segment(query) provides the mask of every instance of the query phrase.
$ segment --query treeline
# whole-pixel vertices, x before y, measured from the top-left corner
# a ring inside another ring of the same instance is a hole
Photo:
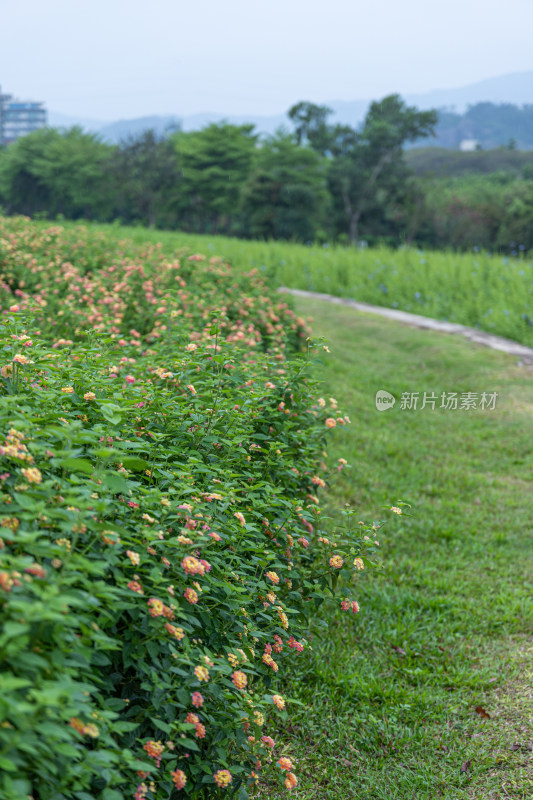
[[[216,233],[249,238],[348,243],[362,241],[394,245],[413,243],[427,247],[510,249],[533,249],[533,176],[528,165],[491,175],[446,179],[409,167],[412,150],[405,156],[404,145],[433,135],[438,113],[409,107],[395,94],[372,104],[360,129],[329,123],[330,109],[303,102],[289,109],[293,132],[282,131],[262,139],[251,125],[212,124],[197,132],[172,131],[163,137],[149,131],[114,146],[76,128],[61,132],[51,128],[35,132],[0,151],[0,204],[7,214],[113,221],[201,233]]]

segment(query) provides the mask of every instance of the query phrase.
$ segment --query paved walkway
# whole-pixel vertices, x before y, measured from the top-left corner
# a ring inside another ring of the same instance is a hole
[[[475,343],[519,357],[519,365],[533,366],[533,349],[510,340],[473,328],[453,323],[441,321],[402,311],[358,302],[352,299],[338,297],[327,294],[280,287],[277,291],[297,296],[321,300],[350,307],[362,312],[375,314],[419,328],[460,335]]]

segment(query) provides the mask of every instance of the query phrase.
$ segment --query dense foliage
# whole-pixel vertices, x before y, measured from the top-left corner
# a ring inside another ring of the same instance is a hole
[[[422,182],[424,197],[421,201],[418,235],[419,242],[445,249],[451,242],[457,249],[495,250],[516,255],[533,249],[533,175],[527,179],[514,178],[512,173],[496,173],[489,175],[477,175],[437,180],[428,178]]]
[[[305,102],[294,105],[288,113],[292,133],[281,129],[276,135],[262,138],[248,125],[212,124],[199,131],[169,131],[165,137],[148,131],[115,145],[99,141],[98,137],[75,128],[62,132],[52,129],[36,131],[0,151],[0,204],[8,214],[113,221],[195,233],[221,234],[249,238],[346,243],[361,241],[397,246],[405,243],[434,248],[470,249],[476,247],[508,252],[533,248],[533,161],[530,154],[507,148],[467,153],[439,148],[411,149],[403,149],[433,135],[437,113],[408,107],[396,94],[372,104],[360,129],[328,122],[330,109]]]
[[[52,129],[37,131],[0,151],[0,204],[9,214],[119,222],[197,233],[221,234],[250,238],[347,243],[361,240],[397,246],[406,242],[428,247],[467,249],[475,246],[509,252],[533,247],[533,162],[526,153],[504,148],[487,152],[462,153],[433,148],[403,152],[404,147],[431,136],[437,115],[407,107],[397,95],[372,104],[361,129],[328,123],[329,109],[302,101],[288,111],[292,133],[282,130],[273,136],[261,138],[250,125],[213,124],[200,131],[173,131],[162,137],[149,131],[113,146],[77,129],[62,132]],[[477,179],[473,190],[474,173],[485,174]]]
[[[309,373],[310,349],[306,324],[253,273],[238,275],[216,257],[167,258],[156,245],[140,249],[105,236],[36,225],[13,218],[0,227],[0,261],[2,296],[0,558],[0,794],[3,800],[112,800],[247,796],[262,768],[290,790],[298,782],[292,764],[268,734],[273,714],[287,718],[291,702],[276,693],[276,674],[296,670],[298,655],[306,646],[302,627],[343,576],[343,610],[358,611],[347,581],[374,546],[371,526],[357,525],[325,535],[317,492],[344,463],[327,466],[324,450],[326,430],[347,423],[333,398],[317,398]]]
[[[533,151],[521,151],[503,147],[487,150],[462,151],[437,147],[429,147],[425,146],[409,149],[405,154],[406,162],[417,177],[430,177],[447,178],[477,175],[490,175],[496,173],[504,173],[513,178],[533,179]]]

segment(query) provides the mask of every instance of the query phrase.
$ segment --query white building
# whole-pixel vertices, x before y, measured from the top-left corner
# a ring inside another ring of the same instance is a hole
[[[460,142],[459,149],[463,152],[473,152],[479,148],[479,141],[474,139],[465,139]]]
[[[35,130],[46,127],[47,121],[47,113],[43,102],[21,101],[7,94],[2,94],[0,85],[0,145],[6,145]]]

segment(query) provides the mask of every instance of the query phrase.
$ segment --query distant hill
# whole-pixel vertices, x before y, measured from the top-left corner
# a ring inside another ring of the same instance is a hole
[[[60,128],[70,128],[76,126],[83,128],[86,132],[97,132],[104,126],[108,124],[106,121],[96,120],[94,119],[65,114],[52,111],[48,111],[48,123],[51,127]]]
[[[245,124],[254,124],[261,133],[274,133],[278,126],[289,123],[284,114],[273,117],[249,116],[243,115],[222,117],[218,114],[212,113],[206,113],[185,117],[181,119],[175,116],[152,116],[129,120],[124,120],[105,125],[98,130],[99,135],[107,141],[117,143],[122,139],[141,133],[145,130],[152,129],[159,134],[163,134],[171,128],[179,128],[185,131],[198,130],[213,122],[219,122],[225,119],[234,125]]]
[[[97,131],[101,137],[107,141],[116,143],[129,137],[134,137],[142,133],[147,130],[153,130],[158,134],[164,134],[173,129],[181,127],[180,118],[170,115],[163,116],[148,116],[130,120],[122,120],[105,125]]]
[[[516,106],[533,104],[533,70],[493,78],[455,89],[441,89],[419,94],[401,94],[407,102],[421,109],[438,108],[441,112],[437,138],[431,141],[433,145],[457,148],[463,139],[476,139],[485,147],[493,147],[505,144],[511,139],[515,139],[517,147],[525,149],[533,148],[532,122],[516,116]],[[89,131],[98,132],[103,139],[113,143],[151,128],[162,134],[170,126],[180,125],[183,130],[197,130],[212,122],[217,122],[223,119],[233,124],[253,123],[260,133],[273,134],[280,126],[291,127],[286,112],[274,116],[240,115],[223,115],[211,112],[184,116],[178,114],[156,115],[105,123],[49,112],[50,124],[57,127],[77,124]],[[363,120],[371,100],[333,101],[324,103],[334,110],[333,120],[357,127]],[[497,105],[499,109],[491,120],[488,109],[482,110],[474,117],[467,108],[471,105]],[[294,103],[311,98],[295,98]]]
[[[424,93],[412,94],[401,94],[408,104],[413,105],[423,110],[435,108],[453,112],[459,115],[464,114],[470,105],[487,102],[497,104],[512,104],[520,106],[527,104],[533,104],[533,70],[488,79],[459,88],[451,89],[439,89]],[[344,123],[356,126],[363,120],[370,101],[365,100],[355,101],[336,101],[325,103],[333,109],[338,120]]]
[[[421,108],[447,108],[460,113],[465,112],[468,106],[482,102],[489,102],[497,104],[508,103],[516,105],[533,104],[533,70],[524,72],[514,73],[488,79],[456,89],[440,89],[421,94],[412,94],[405,96],[409,102]]]

